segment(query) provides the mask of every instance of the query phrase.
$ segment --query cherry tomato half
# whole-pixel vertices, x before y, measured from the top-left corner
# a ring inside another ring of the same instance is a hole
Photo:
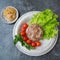
[[[27,41],[29,39],[27,37],[23,37],[24,41]]]
[[[41,42],[37,41],[35,42],[36,44],[36,46],[41,46]]]
[[[29,26],[28,25],[27,23],[24,23],[23,26],[25,29]]]
[[[36,46],[36,43],[34,42],[33,41],[31,45],[34,47]]]
[[[25,41],[29,44],[31,44],[32,41],[30,40]]]
[[[21,29],[22,32],[25,32],[26,30],[23,26]]]
[[[25,36],[27,34],[24,32],[19,33],[23,36]]]

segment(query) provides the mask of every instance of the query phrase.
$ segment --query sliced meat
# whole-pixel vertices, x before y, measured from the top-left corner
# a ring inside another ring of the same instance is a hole
[[[43,34],[43,30],[42,29],[39,25],[35,24],[34,24],[30,26],[26,29],[26,31],[27,37],[32,40],[35,41],[40,40],[41,37],[42,39]]]

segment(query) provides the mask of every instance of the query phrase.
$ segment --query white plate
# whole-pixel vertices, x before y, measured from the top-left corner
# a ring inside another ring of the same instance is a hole
[[[19,50],[25,54],[29,55],[30,56],[39,56],[43,55],[47,53],[53,48],[57,41],[58,35],[56,36],[55,37],[48,40],[41,40],[42,45],[41,46],[36,48],[37,49],[32,50],[28,50],[24,47],[22,47],[20,42],[17,43],[16,46]],[[14,36],[18,33],[19,28],[21,27],[22,23],[27,22],[28,23],[30,21],[34,14],[38,13],[40,11],[32,11],[27,13],[26,13],[20,17],[18,21],[16,23],[13,29],[13,38],[14,40]]]

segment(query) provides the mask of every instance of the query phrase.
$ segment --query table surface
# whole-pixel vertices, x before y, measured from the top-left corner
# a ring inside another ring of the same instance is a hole
[[[60,37],[58,37],[58,41],[54,48],[47,54],[43,55],[44,56],[34,57],[28,56],[22,53],[15,47],[13,43],[12,32],[14,25],[15,24],[9,25],[3,22],[1,17],[1,13],[4,7],[9,6],[13,6],[17,8],[19,10],[20,14],[21,15],[29,11],[41,11],[47,8],[49,8],[53,10],[55,12],[60,16],[60,0],[0,0],[0,60],[60,60]],[[58,21],[60,21],[60,17],[59,16]],[[60,30],[60,26],[58,27],[59,29]],[[60,31],[59,32],[60,35]]]

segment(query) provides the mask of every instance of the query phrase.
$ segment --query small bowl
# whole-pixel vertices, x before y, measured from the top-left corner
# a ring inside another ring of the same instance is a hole
[[[5,23],[11,24],[15,22],[16,22],[16,21],[18,18],[18,11],[15,7],[9,6],[5,7],[2,11],[2,18]],[[7,21],[3,16],[3,11],[7,8],[9,7],[14,8],[16,11],[16,18],[12,21]]]

